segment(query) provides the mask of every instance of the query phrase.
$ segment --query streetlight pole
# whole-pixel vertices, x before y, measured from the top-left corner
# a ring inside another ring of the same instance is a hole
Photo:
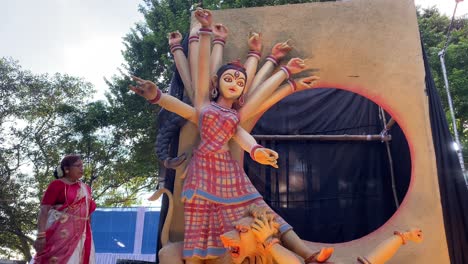
[[[452,19],[447,32],[446,42],[443,49],[438,53],[440,59],[441,65],[447,97],[451,116],[453,129],[455,138],[455,142],[457,146],[456,150],[461,167],[465,182],[465,183],[468,188],[468,181],[465,169],[462,149],[462,145],[460,142],[456,122],[453,106],[452,100],[449,88],[449,84],[445,64],[445,56],[447,47],[450,40],[450,35],[454,20],[456,11],[459,1],[456,1],[456,3],[452,17]]]

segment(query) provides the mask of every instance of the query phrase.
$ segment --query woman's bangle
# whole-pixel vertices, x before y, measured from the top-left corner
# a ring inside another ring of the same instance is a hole
[[[271,62],[276,66],[278,66],[279,63],[278,58],[277,60],[274,56],[270,55],[265,59]]]
[[[250,151],[250,157],[253,158],[251,159],[255,161],[255,155],[254,157],[255,151],[259,148],[263,148],[263,146],[258,144],[257,144],[253,146]]]
[[[189,39],[189,44],[193,42],[198,42],[199,41],[199,37],[194,35],[195,36],[190,36]]]
[[[280,242],[281,241],[277,238],[269,238],[271,239],[266,239],[268,240],[262,243],[265,250],[268,251],[276,244],[279,244]]]
[[[286,79],[290,79],[291,73],[289,69],[285,66],[281,66],[281,70],[285,72],[286,74]]]
[[[225,40],[221,38],[215,38],[212,43],[215,44],[219,44],[223,46],[224,48],[225,44]]]
[[[203,27],[199,29],[198,33],[199,35],[202,34],[206,34],[211,35],[212,33],[212,29],[210,28],[205,28]]]
[[[182,45],[178,44],[173,44],[175,45],[171,45],[170,48],[171,53],[173,53],[177,50],[183,50],[183,49]]]
[[[248,53],[247,57],[254,57],[258,59],[259,60],[261,56],[261,53],[257,51],[252,50],[251,49]]]
[[[296,82],[292,79],[288,79],[287,81],[290,86],[291,86],[292,92],[295,92],[297,90],[297,86]]]
[[[161,90],[157,89],[157,95],[155,96],[156,97],[150,100],[147,100],[152,104],[157,104],[158,102],[161,98],[162,94]]]
[[[394,235],[395,235],[399,236],[402,240],[402,244],[405,245],[406,243],[406,238],[405,238],[403,233],[396,231],[394,231]]]

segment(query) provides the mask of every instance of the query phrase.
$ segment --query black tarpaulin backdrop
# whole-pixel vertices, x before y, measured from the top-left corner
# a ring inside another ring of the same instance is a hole
[[[258,166],[251,161],[249,155],[245,156],[245,167],[254,184],[272,206],[292,224],[299,235],[305,239],[313,241],[347,241],[364,235],[381,225],[395,212],[395,204],[393,200],[388,159],[384,144],[379,142],[314,142],[310,141],[286,142],[260,142],[278,151],[280,155],[280,170],[273,170]],[[378,106],[366,99],[353,93],[334,89],[316,89],[290,96],[274,107],[261,119],[255,128],[254,134],[356,134],[381,133],[382,124],[378,117]],[[455,264],[468,264],[468,191],[465,185],[456,154],[451,148],[453,140],[450,134],[444,112],[424,54],[426,74],[426,88],[428,96],[432,129],[445,227],[451,262]],[[411,164],[407,142],[400,128],[396,125],[389,131],[393,138],[391,142],[391,155],[394,161],[395,180],[398,199],[401,202],[408,188]],[[183,83],[177,73],[171,85],[171,93],[183,91]],[[173,179],[164,183],[165,188],[173,189]],[[173,176],[172,170],[161,169],[161,173]],[[173,141],[172,147],[176,150],[177,142]],[[167,210],[167,200],[163,208]],[[160,234],[163,221],[160,221]],[[292,105],[286,104],[291,99]]]
[[[464,264],[468,263],[468,190],[465,183],[458,158],[456,153],[452,147],[453,141],[438,93],[428,65],[426,54],[424,50],[424,61],[426,72],[426,90],[429,97],[429,107],[431,122],[431,126],[437,165],[439,184],[446,236],[451,262],[453,264]]]
[[[249,155],[245,155],[245,169],[254,184],[270,205],[292,225],[301,238],[311,241],[333,243],[353,240],[368,234],[386,222],[397,209],[393,196],[389,160],[385,143],[378,141],[276,141],[266,140],[259,143],[277,151],[280,156],[278,169],[264,166],[252,161]],[[265,113],[254,128],[253,135],[377,135],[383,130],[384,124],[379,114],[379,107],[371,101],[357,94],[343,90],[326,88],[304,91],[289,96]],[[389,132],[393,136],[390,146],[395,172],[396,191],[400,203],[405,194],[409,184],[411,169],[411,164],[407,142],[399,127],[395,124]]]

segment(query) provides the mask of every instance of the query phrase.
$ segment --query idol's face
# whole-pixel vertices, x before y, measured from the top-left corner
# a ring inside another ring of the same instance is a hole
[[[244,89],[246,80],[246,76],[241,72],[234,69],[228,69],[220,76],[219,85],[220,94],[226,99],[232,100],[236,100],[241,96]]]
[[[221,240],[224,246],[224,247],[228,249],[228,253],[230,254],[234,264],[239,264],[243,263],[246,258],[253,259],[258,253],[257,248],[258,244],[255,236],[251,229],[251,226],[254,221],[252,217],[245,217],[237,221],[234,225],[234,229],[221,235]]]

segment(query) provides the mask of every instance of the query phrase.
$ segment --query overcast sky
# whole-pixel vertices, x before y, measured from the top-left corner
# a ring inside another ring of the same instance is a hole
[[[104,92],[107,88],[102,77],[110,77],[117,72],[116,70],[123,62],[121,51],[124,47],[122,43],[122,38],[136,22],[143,21],[143,17],[138,11],[138,6],[142,0],[0,0],[0,57],[11,57],[18,61],[23,68],[30,70],[34,73],[67,73],[71,75],[81,77],[94,84],[98,92],[96,99],[103,98]],[[455,4],[455,0],[415,0],[416,4],[425,7],[435,5],[444,13],[451,17]],[[458,4],[457,15],[468,14],[468,0]]]
[[[82,77],[94,84],[101,97],[106,87],[102,77],[109,77],[116,73],[116,69],[124,62],[120,51],[124,49],[121,38],[126,35],[136,22],[143,21],[143,17],[138,11],[138,5],[142,1],[134,0],[0,0],[0,57],[8,56],[18,60],[23,69],[28,69],[35,73],[67,73],[74,76]]]

